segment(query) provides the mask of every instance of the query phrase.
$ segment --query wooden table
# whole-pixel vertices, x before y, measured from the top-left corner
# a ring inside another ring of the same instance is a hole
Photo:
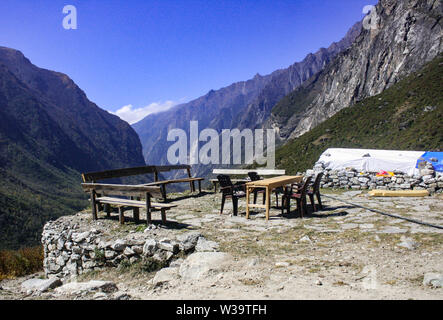
[[[273,189],[287,185],[293,183],[301,182],[303,180],[303,176],[286,176],[286,175],[255,181],[253,181],[246,183],[246,218],[249,219],[249,208],[266,208],[266,220],[269,220],[270,198],[271,193]],[[266,190],[265,195],[265,205],[254,204],[249,202],[250,195],[255,188],[261,188]]]

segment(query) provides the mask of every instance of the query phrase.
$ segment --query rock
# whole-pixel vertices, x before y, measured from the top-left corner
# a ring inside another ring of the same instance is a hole
[[[179,245],[180,250],[187,251],[194,249],[197,243],[198,239],[202,236],[200,233],[196,232],[187,232],[189,233],[182,234],[178,236],[177,235],[177,240],[180,242]]]
[[[254,258],[250,260],[247,265],[250,267],[256,266],[260,261],[258,258]]]
[[[56,263],[61,266],[64,266],[65,264],[65,260],[63,256],[58,256],[56,260]]]
[[[63,294],[81,294],[79,293],[98,291],[107,293],[111,293],[117,291],[117,287],[114,282],[108,281],[92,280],[88,282],[74,282],[68,283],[62,286],[55,289],[56,293]]]
[[[130,300],[131,296],[128,294],[124,292],[120,291],[113,293],[113,299],[116,300]]]
[[[412,238],[407,238],[403,236],[402,236],[400,240],[402,241],[402,242],[398,244],[398,246],[406,248],[410,250],[412,250],[418,247],[418,243],[411,239]]]
[[[128,257],[130,257],[134,255],[135,254],[134,250],[130,247],[126,247],[123,252],[124,255]]]
[[[207,276],[213,275],[221,272],[221,270],[224,264],[230,257],[228,254],[220,252],[195,252],[187,257],[187,258],[181,265],[179,269],[179,273],[184,281],[188,281],[197,280]]]
[[[79,233],[73,233],[72,236],[72,241],[78,243],[83,241],[90,236],[90,232],[86,231],[87,232]]]
[[[111,247],[113,250],[118,251],[122,251],[127,247],[127,243],[123,240],[121,239],[117,239]]]
[[[306,235],[299,239],[299,242],[306,243],[312,243],[312,240]]]
[[[164,268],[158,271],[154,277],[151,283],[155,286],[161,285],[165,283],[167,283],[176,279],[179,278],[179,273],[178,268],[170,267],[166,268]]]
[[[289,267],[290,265],[290,263],[286,262],[276,262],[275,265],[277,267]]]
[[[132,249],[136,254],[142,254],[143,252],[143,247],[141,246],[133,246]]]
[[[200,237],[197,242],[195,249],[198,252],[214,252],[218,250],[219,246],[219,244],[213,241],[210,241],[203,237]]]
[[[323,285],[322,281],[318,279],[315,283],[315,284],[319,286]]]
[[[179,266],[183,263],[184,259],[180,258],[178,259],[177,259],[171,262],[169,266],[169,267],[176,268],[181,267]]]
[[[49,279],[31,279],[24,281],[21,285],[22,290],[25,291],[32,291],[45,292],[50,289],[53,289],[63,284],[62,283],[59,278],[51,278]]]
[[[108,295],[106,293],[102,292],[97,292],[92,298],[95,300],[106,300],[108,299]]]
[[[385,228],[379,231],[376,232],[379,233],[394,234],[399,233],[406,233],[407,231],[406,229],[402,229],[398,227],[385,227]]]
[[[143,255],[148,256],[153,256],[158,247],[157,245],[157,241],[154,239],[147,239],[143,247]]]
[[[112,250],[105,250],[105,253],[104,254],[106,259],[112,259],[118,254],[114,251]]]
[[[433,273],[427,273],[424,275],[423,284],[425,286],[431,286],[435,288],[441,288],[443,285],[443,274]]]
[[[435,171],[431,169],[421,169],[420,172],[421,175],[424,176],[433,176],[435,173]]]
[[[177,253],[179,250],[179,246],[177,243],[173,243],[168,239],[162,239],[158,244],[158,248],[164,250],[174,253]]]
[[[170,260],[172,258],[173,254],[172,252],[163,250],[159,250],[151,257],[154,259],[161,262],[165,262]]]

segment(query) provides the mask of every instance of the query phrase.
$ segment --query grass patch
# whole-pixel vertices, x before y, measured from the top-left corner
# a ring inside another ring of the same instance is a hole
[[[43,270],[43,259],[44,255],[42,246],[36,246],[34,247],[24,248],[17,250],[4,250],[0,251],[0,280],[7,278],[13,278],[22,276],[30,274]]]

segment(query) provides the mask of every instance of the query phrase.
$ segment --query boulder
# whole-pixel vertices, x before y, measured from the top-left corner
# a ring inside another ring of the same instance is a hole
[[[172,240],[167,239],[163,239],[159,241],[158,246],[159,249],[165,250],[173,253],[177,253],[179,250],[179,245],[176,243],[170,241]]]
[[[161,285],[169,282],[179,278],[179,275],[178,268],[174,267],[167,267],[169,268],[164,268],[158,271],[154,277],[151,283],[155,286]]]
[[[155,239],[147,239],[143,247],[143,255],[148,256],[153,256],[158,247],[157,242]]]
[[[218,250],[219,246],[219,244],[213,241],[210,241],[203,237],[200,237],[197,242],[195,249],[198,252],[214,252]]]
[[[189,232],[177,236],[177,240],[179,241],[179,246],[180,250],[187,251],[194,249],[197,243],[198,239],[202,236],[200,233],[196,232]]]
[[[87,232],[78,233],[74,233],[72,234],[72,238],[73,242],[77,242],[78,243],[83,241],[90,236],[90,232],[86,231]]]
[[[63,294],[78,294],[86,292],[100,291],[101,292],[110,293],[114,292],[118,290],[116,285],[114,282],[108,281],[92,280],[88,282],[74,282],[68,283],[62,286],[55,289],[56,293]]]
[[[23,291],[31,291],[46,292],[47,290],[55,288],[63,284],[62,283],[58,278],[43,279],[39,279],[33,278],[35,279],[31,279],[24,281],[21,285],[21,287]]]
[[[127,243],[124,240],[120,239],[119,239],[115,241],[111,247],[113,250],[118,251],[125,251],[123,250],[127,247]]]
[[[431,286],[435,288],[441,288],[443,285],[443,274],[433,273],[426,273],[424,276],[423,285],[427,286]]]
[[[207,276],[213,275],[221,272],[223,266],[229,258],[228,254],[220,252],[195,252],[187,257],[187,259],[181,264],[179,269],[179,273],[183,280],[188,281],[197,280]]]

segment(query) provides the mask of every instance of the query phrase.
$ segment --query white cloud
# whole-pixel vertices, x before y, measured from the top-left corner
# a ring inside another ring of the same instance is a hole
[[[130,104],[122,107],[114,112],[110,111],[110,113],[119,116],[123,120],[129,123],[129,124],[133,124],[141,120],[150,114],[165,111],[178,104],[178,103],[170,100],[163,102],[155,102],[148,105],[144,107],[139,108],[135,108]]]

